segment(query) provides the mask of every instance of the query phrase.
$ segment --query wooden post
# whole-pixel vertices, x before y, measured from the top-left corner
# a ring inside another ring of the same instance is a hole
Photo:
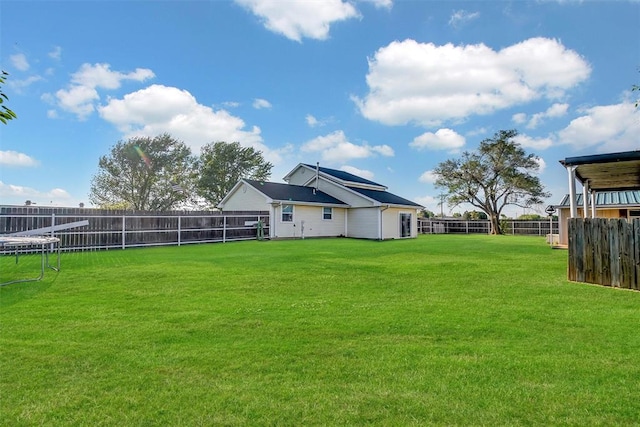
[[[621,220],[620,227],[621,234],[620,235],[620,250],[621,288],[632,289],[635,278],[635,266],[632,259],[634,250],[633,247],[633,235],[632,226],[625,220]]]
[[[635,281],[633,287],[636,290],[640,290],[640,219],[633,219],[632,224],[634,248],[633,251],[633,260],[635,268]]]
[[[608,219],[598,219],[599,227],[599,234],[600,238],[599,245],[601,249],[601,273],[602,277],[601,284],[605,286],[611,286],[612,284],[610,253],[610,242],[611,238],[609,234]]]
[[[584,272],[584,281],[588,283],[597,283],[594,279],[594,247],[597,243],[594,239],[594,229],[592,220],[589,218],[584,218],[584,250],[583,254],[584,262],[583,260]]]
[[[619,219],[611,219],[608,223],[608,233],[610,238],[609,243],[609,257],[611,281],[611,286],[616,287],[620,287],[620,234]]]
[[[226,241],[226,233],[227,217],[225,216],[223,216],[223,243],[227,242]]]
[[[602,227],[603,219],[591,218],[592,230],[593,259],[593,283],[602,284],[604,280],[603,275],[602,249],[603,245]]]

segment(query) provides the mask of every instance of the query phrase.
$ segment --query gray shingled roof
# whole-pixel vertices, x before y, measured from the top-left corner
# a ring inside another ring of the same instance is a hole
[[[602,207],[607,206],[640,206],[640,190],[630,190],[626,191],[605,191],[596,193],[596,206]],[[568,193],[564,197],[559,206],[569,206],[570,202]],[[579,192],[576,196],[577,201],[576,202],[578,206],[582,206],[583,202],[583,194]]]
[[[309,187],[286,184],[260,181],[245,179],[246,182],[273,200],[282,201],[287,201],[309,203],[324,205],[339,205],[348,206],[347,204],[319,190],[314,191],[314,187]]]
[[[344,171],[323,167],[319,167],[319,171],[326,174],[334,177],[340,180],[350,182],[362,184],[372,185],[386,188],[384,185],[371,181],[350,173]],[[306,166],[315,170],[316,166],[308,164],[303,164]]]
[[[372,199],[377,201],[383,204],[388,204],[409,206],[413,206],[417,208],[422,206],[416,203],[386,191],[379,191],[367,189],[358,188],[354,187],[347,187],[352,190]]]

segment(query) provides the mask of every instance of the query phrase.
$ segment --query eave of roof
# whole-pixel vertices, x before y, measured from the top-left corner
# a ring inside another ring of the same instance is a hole
[[[613,153],[567,158],[559,162],[564,166],[575,168],[575,174],[577,179],[584,183],[588,182],[589,187],[594,190],[602,191],[611,190],[632,190],[640,188],[640,150],[625,152]]]
[[[636,160],[640,160],[640,150],[634,150],[634,151],[611,153],[573,157],[569,157],[559,162],[566,166],[589,164],[611,163],[615,162]]]
[[[357,187],[347,187],[350,189],[383,205],[387,204],[397,206],[419,208],[424,208],[423,206],[409,200],[396,195],[386,191],[373,190],[369,189],[365,189]]]

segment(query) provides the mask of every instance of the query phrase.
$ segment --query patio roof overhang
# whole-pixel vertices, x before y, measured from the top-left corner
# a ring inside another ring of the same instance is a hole
[[[633,151],[566,158],[559,162],[566,168],[572,168],[575,173],[575,177],[583,184],[587,184],[590,189],[594,191],[629,190],[640,189],[640,150]]]

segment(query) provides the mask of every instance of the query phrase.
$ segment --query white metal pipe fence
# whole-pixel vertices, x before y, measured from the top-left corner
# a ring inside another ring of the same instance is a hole
[[[269,212],[212,212],[202,213],[180,212],[165,213],[149,212],[131,212],[105,213],[105,211],[85,209],[67,209],[76,212],[60,213],[60,209],[49,212],[35,211],[20,207],[0,207],[0,234],[22,233],[35,229],[44,229],[46,234],[60,238],[60,245],[63,251],[81,250],[124,249],[134,247],[224,242],[256,239],[258,231],[256,223],[261,221],[265,235],[268,235],[269,223]],[[85,226],[60,230],[60,226],[81,220],[88,220],[89,224]]]
[[[491,229],[490,221],[486,220],[463,220],[445,219],[447,220],[432,218],[428,219],[420,218],[418,221],[418,232],[421,234],[489,234]],[[550,220],[518,220],[506,219],[501,221],[501,225],[504,233],[508,234],[542,236],[546,236],[550,234],[559,234],[558,219]]]

